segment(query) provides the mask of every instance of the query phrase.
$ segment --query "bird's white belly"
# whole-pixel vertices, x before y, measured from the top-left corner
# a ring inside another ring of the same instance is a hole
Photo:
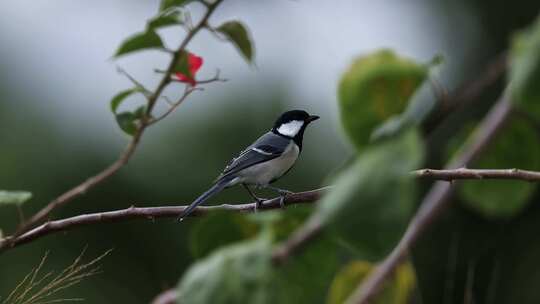
[[[264,162],[250,167],[243,170],[238,174],[239,179],[236,181],[239,183],[243,183],[255,185],[262,185],[260,186],[268,185],[271,181],[280,177],[284,174],[293,166],[299,155],[299,147],[291,141],[291,142],[282,155],[269,161]]]

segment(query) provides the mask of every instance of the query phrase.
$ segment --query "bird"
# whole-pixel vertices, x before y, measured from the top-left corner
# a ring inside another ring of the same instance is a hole
[[[182,213],[179,217],[179,222],[194,211],[196,207],[203,203],[216,194],[227,188],[237,185],[242,185],[256,202],[255,210],[261,207],[264,199],[257,197],[250,187],[265,188],[276,191],[281,195],[280,204],[283,208],[285,197],[293,192],[275,187],[270,185],[290,171],[302,150],[302,143],[305,129],[312,122],[321,117],[309,114],[303,110],[291,110],[281,114],[274,124],[270,131],[264,134],[244,150],[236,157],[232,159],[219,176],[215,180],[212,186],[191,203]]]

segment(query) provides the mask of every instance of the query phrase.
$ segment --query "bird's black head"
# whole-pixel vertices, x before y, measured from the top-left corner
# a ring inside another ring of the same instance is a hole
[[[303,136],[305,129],[309,123],[318,119],[320,116],[310,115],[305,111],[301,110],[292,110],[284,113],[277,119],[271,131],[281,136],[287,137],[293,139],[298,146],[301,147],[302,143]]]

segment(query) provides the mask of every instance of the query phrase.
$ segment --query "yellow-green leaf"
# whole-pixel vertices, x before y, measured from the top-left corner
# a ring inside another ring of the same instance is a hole
[[[369,140],[374,127],[394,115],[399,114],[405,109],[411,96],[426,78],[429,70],[429,65],[419,64],[410,59],[399,56],[390,50],[379,50],[379,51],[357,58],[341,78],[338,89],[339,105],[342,123],[347,134],[351,140],[358,149],[365,147]]]
[[[359,285],[371,272],[375,266],[369,262],[363,261],[352,261],[343,267],[335,277],[331,285],[326,304],[344,304]],[[383,289],[372,304],[385,304],[389,303],[396,304],[405,304],[409,303],[413,291],[416,284],[416,279],[414,269],[411,263],[407,262],[399,266],[389,281],[385,284]]]

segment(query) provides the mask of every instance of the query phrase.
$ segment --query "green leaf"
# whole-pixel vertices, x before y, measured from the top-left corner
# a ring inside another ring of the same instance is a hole
[[[357,287],[367,276],[374,268],[374,265],[365,261],[352,261],[343,267],[336,276],[331,284],[326,304],[342,304],[349,298]],[[412,293],[416,284],[416,279],[414,269],[411,263],[407,262],[399,266],[392,277],[385,284],[383,289],[373,302],[373,304],[383,304],[387,303],[398,304],[405,304],[410,303]]]
[[[172,8],[180,7],[187,4],[193,0],[162,0],[160,6],[160,11],[164,11],[169,9]]]
[[[243,24],[238,21],[229,21],[219,26],[216,30],[224,35],[229,40],[233,43],[243,56],[249,63],[253,63],[253,44],[249,33],[247,29]]]
[[[318,205],[316,214],[320,219],[323,225],[333,232],[342,243],[351,249],[363,259],[374,261],[381,259],[393,248],[403,233],[414,207],[415,197],[415,182],[409,172],[418,167],[423,157],[423,146],[416,130],[412,128],[397,137],[380,143],[364,151],[353,165],[342,173],[337,178],[334,186]]]
[[[117,109],[124,100],[128,97],[134,93],[139,92],[140,92],[140,88],[131,88],[133,89],[128,89],[120,92],[112,98],[110,104],[111,112],[115,114],[116,114]]]
[[[151,30],[147,30],[146,32],[138,33],[128,38],[123,42],[115,53],[114,57],[118,57],[124,55],[134,52],[143,50],[148,49],[153,49],[164,48],[163,42],[160,37],[155,31]]]
[[[142,105],[138,107],[133,113],[136,119],[142,119],[146,113],[147,109],[147,107],[146,105]]]
[[[0,190],[0,205],[8,204],[21,205],[32,197],[32,193],[31,192],[23,191],[6,191]]]
[[[271,260],[272,245],[270,233],[264,232],[256,239],[229,246],[221,249],[191,266],[182,277],[178,286],[178,302],[183,304],[202,303],[222,304],[227,303],[253,303],[257,304],[270,303],[270,295],[272,291],[268,289],[273,271]]]
[[[246,239],[255,235],[259,229],[256,225],[247,220],[245,215],[237,214],[233,214],[229,212],[216,212],[198,220],[190,231],[190,238],[189,245],[191,252],[194,257],[199,258],[206,256],[213,251],[219,248],[232,243]]]
[[[149,20],[148,21],[147,26],[147,30],[153,31],[159,28],[183,24],[182,19],[182,15],[181,11],[176,10],[172,10],[172,11],[163,12],[163,13]]]
[[[515,36],[513,42],[510,54],[510,71],[509,75],[510,79],[512,92],[514,101],[525,110],[530,112],[538,118],[540,118],[540,16],[531,27]]]
[[[415,92],[412,97],[411,97],[406,109],[402,114],[392,116],[375,128],[370,137],[370,141],[375,141],[392,137],[397,135],[402,131],[412,126],[419,126],[428,116],[431,113],[438,101],[434,96],[432,92],[432,87],[430,83],[424,82]]]
[[[399,56],[390,50],[380,50],[371,54],[357,58],[341,78],[338,90],[338,95],[341,118],[345,131],[358,150],[363,149],[370,139],[370,135],[375,127],[390,117],[401,113],[407,106],[409,99],[426,78],[429,70],[429,65],[419,64],[410,59]]]
[[[540,144],[537,133],[526,121],[515,117],[510,122],[489,145],[476,162],[470,166],[481,169],[512,168],[519,168],[531,170],[540,170]],[[464,204],[488,218],[508,218],[516,215],[524,209],[537,187],[537,183],[509,180],[470,180],[463,183],[459,190]]]
[[[180,73],[184,75],[189,78],[193,77],[189,68],[189,52],[187,51],[181,51],[179,58],[172,72],[175,73]]]
[[[271,303],[289,304],[306,303],[321,303],[321,299],[326,298],[329,283],[333,278],[340,263],[340,257],[335,241],[324,236],[310,242],[309,248],[289,257],[285,265],[276,269],[272,281],[271,290],[273,290],[273,295]]]
[[[138,118],[137,117],[134,113],[128,112],[123,112],[115,115],[116,119],[117,122],[120,128],[126,133],[130,135],[133,135],[137,130],[137,126],[136,122]]]

